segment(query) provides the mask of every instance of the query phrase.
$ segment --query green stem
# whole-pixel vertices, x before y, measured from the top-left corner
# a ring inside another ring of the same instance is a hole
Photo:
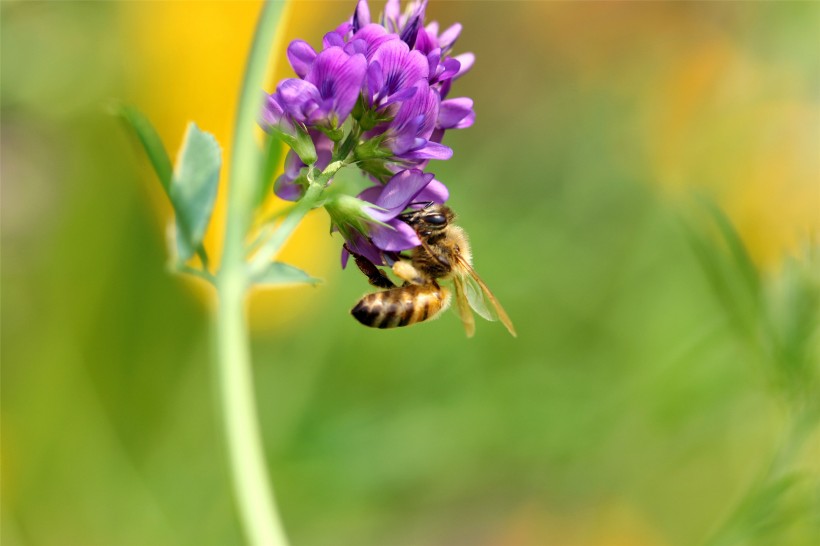
[[[262,93],[269,52],[285,3],[268,1],[262,10],[247,64],[239,102],[234,134],[223,257],[216,281],[218,300],[216,324],[217,360],[220,402],[234,490],[242,525],[249,544],[263,546],[287,546],[288,542],[278,513],[265,462],[254,394],[245,303],[249,281],[245,258],[245,239],[253,214],[263,160],[253,137],[257,118],[262,105]]]
[[[216,325],[218,341],[218,382],[233,485],[242,524],[249,544],[261,546],[287,546],[288,542],[279,516],[265,462],[255,401],[245,307],[246,283],[242,276],[234,275],[228,280],[220,278],[219,289],[220,298]]]
[[[311,184],[303,197],[297,203],[269,238],[261,247],[254,257],[251,263],[251,276],[255,275],[263,271],[271,261],[275,259],[284,244],[307,213],[314,208],[321,199],[323,188],[316,184]]]

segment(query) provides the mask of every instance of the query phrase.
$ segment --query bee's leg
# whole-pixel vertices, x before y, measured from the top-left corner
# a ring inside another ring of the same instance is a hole
[[[419,272],[410,262],[403,260],[399,260],[392,265],[393,272],[400,278],[408,283],[416,285],[421,285],[425,284],[425,279]]]
[[[387,289],[396,287],[396,285],[377,267],[368,259],[351,251],[350,248],[345,245],[345,247],[354,259],[359,270],[367,277],[370,284],[377,287]]]

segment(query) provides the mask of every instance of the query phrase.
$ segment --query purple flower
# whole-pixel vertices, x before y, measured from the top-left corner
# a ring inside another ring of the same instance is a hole
[[[408,44],[411,48],[415,46],[419,32],[423,24],[427,0],[422,0],[412,5],[406,17],[406,20],[400,29],[399,33],[401,40]]]
[[[438,118],[436,124],[436,129],[459,129],[472,126],[475,120],[475,114],[473,110],[473,100],[466,97],[454,98],[441,101]]]
[[[439,115],[440,103],[440,98],[437,91],[429,87],[426,81],[420,81],[415,84],[416,91],[413,96],[401,104],[395,117],[384,129],[384,137],[383,144],[391,150],[396,159],[408,161],[434,159],[446,160],[452,156],[452,150],[446,146],[430,140]]]
[[[365,256],[374,264],[380,265],[385,262],[383,255],[411,249],[421,244],[414,230],[407,224],[397,217],[410,206],[420,206],[430,202],[443,203],[450,197],[446,186],[434,178],[434,174],[424,173],[416,168],[402,171],[395,175],[384,185],[378,184],[362,191],[357,198],[370,203],[375,207],[365,207],[365,211],[376,223],[370,224],[369,237],[356,233],[347,240],[347,247],[355,253]],[[348,249],[343,249],[342,260],[344,268],[348,258]]]
[[[368,89],[376,103],[383,99],[382,107],[398,100],[405,100],[416,92],[414,85],[418,80],[428,78],[429,64],[424,55],[417,51],[411,51],[408,45],[400,40],[394,40],[383,43],[373,54],[368,72]],[[412,93],[407,92],[412,89]]]
[[[435,71],[431,71],[434,75],[432,79],[442,98],[446,98],[451,88],[453,81],[461,77],[471,69],[475,61],[475,56],[471,53],[465,53],[451,58],[447,57]],[[453,61],[458,62],[458,67],[455,73],[452,73]]]
[[[319,53],[312,62],[301,64],[305,56],[294,56],[300,69],[308,68],[304,79],[287,79],[280,83],[275,94],[275,100],[289,118],[302,125],[335,129],[343,123],[350,113],[358,97],[367,69],[367,64],[364,56],[360,54],[349,56],[342,48],[333,46]],[[299,52],[306,53],[304,46],[296,46]]]
[[[376,184],[355,197],[338,192],[327,194],[324,204],[334,229],[342,234],[345,240],[343,267],[352,251],[379,265],[390,265],[400,254],[421,244],[413,229],[399,218],[403,211],[431,202],[444,203],[449,195],[446,187],[423,169],[431,159],[446,160],[452,156],[452,150],[441,143],[446,131],[472,126],[476,117],[470,97],[447,98],[454,81],[471,69],[475,57],[470,53],[455,56],[450,53],[463,28],[458,22],[440,33],[438,22],[425,23],[427,0],[413,0],[402,13],[400,0],[387,0],[382,17],[373,19],[367,0],[358,0],[351,18],[323,36],[320,51],[301,39],[290,43],[286,55],[297,77],[282,81],[267,99],[261,122],[266,129],[276,131],[291,149],[285,159],[284,172],[274,183],[274,191],[281,199],[300,200],[309,184],[329,184],[339,169],[355,165],[370,176]],[[316,169],[310,183],[305,173],[307,168]]]
[[[419,43],[416,48],[426,53],[435,48],[440,48],[444,54],[449,52],[460,35],[462,28],[461,23],[455,23],[439,35],[438,32],[439,27],[438,22],[434,21],[425,27],[419,38]]]
[[[373,55],[381,45],[389,41],[398,40],[399,36],[388,32],[383,26],[376,24],[367,24],[352,35],[345,46],[345,50],[350,54],[361,53],[365,55],[367,60],[370,61]]]
[[[293,40],[287,48],[287,57],[295,73],[301,78],[305,78],[317,56],[316,51],[306,42],[302,40]]]
[[[400,0],[388,0],[385,6],[381,24],[390,31],[397,34],[401,35],[403,39],[411,36],[413,30],[418,31],[423,25],[427,0],[416,0],[410,3],[403,14],[401,13]],[[416,36],[414,34],[411,38],[415,41]],[[414,46],[408,42],[408,46],[413,47]]]
[[[276,94],[267,96],[263,110],[260,123],[263,128],[267,129],[274,128],[281,132],[286,134],[295,135],[296,131],[295,127],[288,117]]]
[[[361,28],[371,23],[369,7],[367,0],[358,0],[351,22],[353,32],[356,33]]]

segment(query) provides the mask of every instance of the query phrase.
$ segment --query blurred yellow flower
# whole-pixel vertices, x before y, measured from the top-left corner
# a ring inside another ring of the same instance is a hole
[[[801,74],[752,58],[741,49],[725,39],[716,38],[695,48],[681,51],[672,61],[667,72],[660,75],[657,88],[646,112],[648,150],[658,182],[665,189],[707,188],[728,213],[757,263],[767,268],[781,262],[785,254],[791,254],[820,227],[820,108],[801,98]]]
[[[643,4],[584,4],[565,8],[563,4],[547,3],[537,5],[544,17],[521,17],[535,48],[577,80],[574,84],[587,89],[605,89],[638,104],[636,123],[646,157],[628,159],[633,165],[648,159],[648,174],[661,190],[688,196],[694,188],[712,195],[733,221],[757,263],[769,268],[820,231],[820,111],[812,77],[805,68],[812,65],[812,56],[800,47],[807,35],[797,31],[793,44],[781,38],[782,27],[766,24],[773,15],[788,15],[762,4],[740,10],[728,4],[716,5],[667,3]],[[790,15],[799,21],[799,12]],[[763,27],[764,35],[754,34]]]
[[[664,546],[668,544],[650,524],[646,516],[637,511],[635,507],[620,499],[614,499],[594,509],[574,512],[550,510],[537,504],[524,505],[499,526],[499,530],[493,533],[489,539],[480,544],[488,546]]]

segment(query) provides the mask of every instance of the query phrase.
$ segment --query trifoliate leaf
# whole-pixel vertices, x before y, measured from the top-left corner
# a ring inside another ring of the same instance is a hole
[[[137,109],[129,105],[115,106],[115,113],[127,123],[135,133],[147,155],[165,192],[169,195],[173,172],[170,158],[156,130],[147,118]]]
[[[221,150],[215,138],[210,134],[199,129],[194,123],[189,123],[177,161],[170,189],[170,197],[176,213],[178,251],[179,259],[184,262],[191,258],[201,243],[210,220],[216,196],[221,164]]]

